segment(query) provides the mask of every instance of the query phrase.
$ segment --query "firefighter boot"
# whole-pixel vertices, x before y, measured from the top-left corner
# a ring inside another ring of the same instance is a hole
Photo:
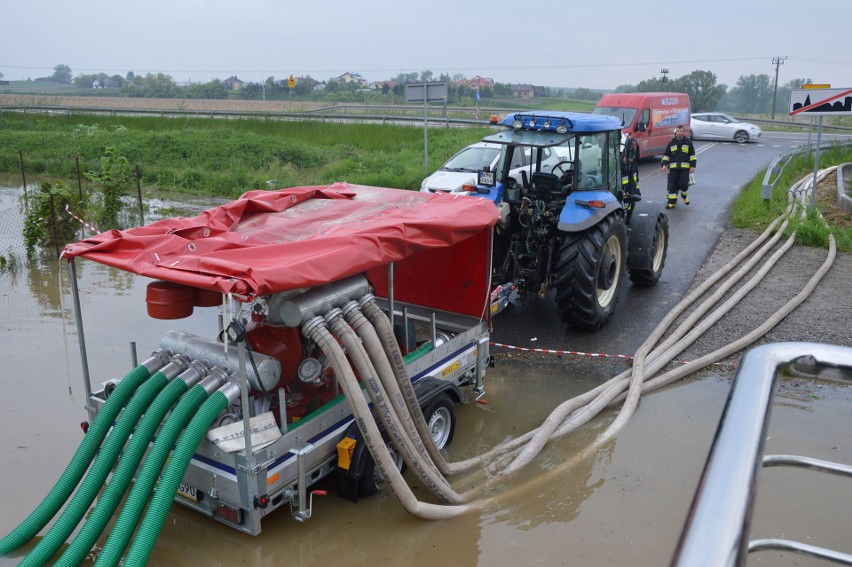
[[[687,192],[683,191],[681,192],[681,196],[685,205],[689,205],[690,203],[689,198],[688,200]],[[676,202],[676,197],[675,200]]]
[[[667,194],[667,201],[666,208],[668,209],[674,209],[677,202],[677,195],[676,193],[674,194]]]

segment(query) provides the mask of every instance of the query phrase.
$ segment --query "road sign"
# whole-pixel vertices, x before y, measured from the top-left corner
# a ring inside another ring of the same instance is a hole
[[[289,77],[287,85],[290,89],[294,88],[296,83],[295,82],[294,76],[291,74]]]
[[[422,83],[405,83],[405,90],[406,102],[421,102],[444,101],[447,99],[448,91],[446,82],[424,82]]]
[[[791,91],[790,116],[831,116],[852,114],[852,88],[838,88],[834,89],[796,89]]]

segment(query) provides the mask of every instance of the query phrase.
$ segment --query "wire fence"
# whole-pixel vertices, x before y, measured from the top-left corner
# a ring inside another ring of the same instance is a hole
[[[0,188],[0,311],[3,328],[7,330],[14,327],[17,321],[38,319],[45,314],[45,309],[54,309],[49,298],[46,305],[39,300],[40,296],[32,293],[31,288],[48,287],[55,287],[56,266],[49,265],[50,261],[38,256],[28,257],[23,235],[25,214],[24,215],[23,188]]]

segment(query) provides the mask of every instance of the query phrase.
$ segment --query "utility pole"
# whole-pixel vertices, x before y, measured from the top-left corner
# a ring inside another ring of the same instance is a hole
[[[780,65],[784,63],[788,56],[780,56],[772,58],[772,64],[774,64],[776,68],[775,73],[775,83],[774,87],[772,107],[771,114],[771,119],[774,120],[775,118],[775,111],[777,94],[778,84],[779,69]]]
[[[661,68],[661,73],[663,76],[661,80],[661,84],[665,85],[667,82],[667,74],[669,73],[669,69],[667,68]]]

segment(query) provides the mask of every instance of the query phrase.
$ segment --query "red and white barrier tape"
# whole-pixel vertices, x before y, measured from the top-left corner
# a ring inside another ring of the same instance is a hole
[[[71,216],[82,224],[91,231],[96,234],[102,233],[96,228],[92,225],[87,222],[70,211],[68,203],[66,204],[65,211]]]
[[[594,353],[588,353],[576,351],[557,350],[551,349],[529,348],[493,342],[488,343],[493,346],[522,351],[555,354],[562,354],[583,356],[590,357],[598,357],[619,358],[632,360],[633,356],[625,355]]]
[[[506,349],[549,354],[570,355],[598,358],[617,358],[629,360],[633,360],[634,356],[615,354],[589,353],[574,351],[522,347],[493,342],[489,342],[490,346],[501,347]],[[729,363],[717,362],[713,365],[727,365],[737,367],[738,363]],[[678,364],[686,364],[689,362],[683,359],[672,361]]]

